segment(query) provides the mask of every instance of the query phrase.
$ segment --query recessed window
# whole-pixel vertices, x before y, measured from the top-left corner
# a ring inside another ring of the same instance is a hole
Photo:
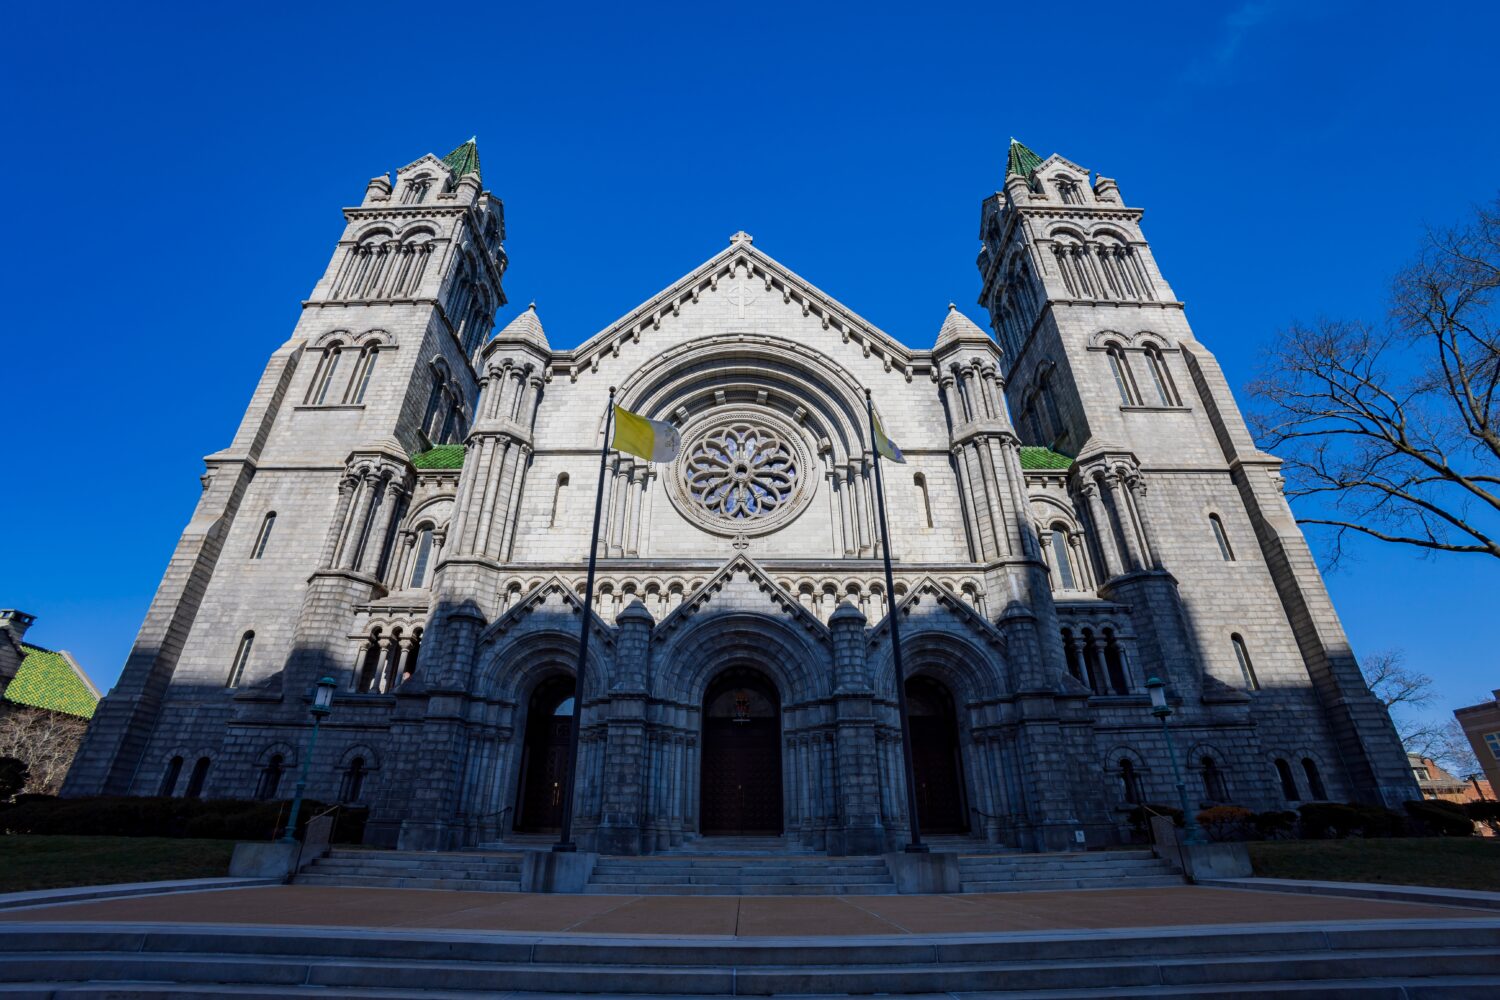
[[[1143,799],[1139,776],[1132,761],[1127,758],[1122,758],[1118,763],[1118,775],[1121,785],[1124,801],[1128,804],[1137,805],[1141,803]]]
[[[1122,404],[1129,406],[1139,405],[1140,401],[1128,360],[1122,347],[1111,342],[1106,348],[1108,361]]]
[[[260,800],[267,800],[275,798],[279,789],[284,769],[284,756],[280,754],[273,754],[263,770],[257,785],[256,798]]]
[[[1260,686],[1246,644],[1240,635],[1234,634],[1231,639],[1245,686],[1247,690],[1259,690]]]
[[[1418,781],[1427,781],[1431,780],[1431,775],[1429,771],[1426,767],[1416,767],[1411,770]]]
[[[1146,348],[1147,365],[1158,400],[1162,406],[1174,406],[1179,404],[1161,348],[1151,345]]]
[[[410,580],[410,588],[419,589],[427,586],[428,571],[434,537],[433,530],[430,526],[424,526],[418,532],[417,539],[415,544],[416,548]]]
[[[242,637],[238,646],[226,684],[227,688],[233,688],[238,686],[242,678],[251,655],[254,639],[254,631],[247,631]]]
[[[917,471],[914,475],[914,483],[919,493],[922,509],[925,515],[926,527],[932,528],[934,524],[931,504],[926,477],[923,473]]]
[[[1281,788],[1282,795],[1285,801],[1290,802],[1300,801],[1300,795],[1297,788],[1292,770],[1289,764],[1286,760],[1278,758],[1274,762]]]
[[[251,558],[259,559],[264,556],[277,516],[275,511],[267,513],[264,518],[253,548]]]
[[[1210,514],[1209,518],[1213,532],[1222,556],[1225,561],[1235,561],[1235,557],[1221,519],[1218,514]]]
[[[340,797],[340,802],[351,803],[362,801],[363,785],[367,770],[364,758],[356,756],[350,762],[344,774]]]
[[[1200,760],[1205,796],[1209,802],[1226,802],[1230,799],[1223,772],[1212,757],[1205,755]]]
[[[568,472],[562,472],[557,476],[548,527],[554,527],[558,524],[558,520],[562,505],[565,488],[569,485],[570,480]]]
[[[164,797],[172,796],[176,788],[184,762],[183,756],[174,756],[169,761],[158,789],[158,795]]]
[[[354,404],[362,404],[364,400],[374,372],[379,352],[377,346],[371,345],[363,350],[361,355],[352,380],[350,402]]]
[[[1078,590],[1076,575],[1072,564],[1066,525],[1058,523],[1051,526],[1050,533],[1050,542],[1054,562],[1057,568],[1060,590]]]
[[[1490,733],[1484,735],[1484,740],[1488,748],[1492,755],[1496,760],[1500,760],[1500,733]]]
[[[324,405],[327,401],[342,351],[341,346],[335,345],[327,351],[314,391],[312,402],[316,405]]]
[[[191,773],[184,796],[188,798],[201,798],[204,788],[211,761],[208,757],[201,757],[196,762]]]

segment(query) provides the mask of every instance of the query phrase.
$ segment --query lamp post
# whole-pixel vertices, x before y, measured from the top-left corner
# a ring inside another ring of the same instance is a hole
[[[306,745],[290,811],[281,842],[286,843],[296,843],[295,833],[310,764],[315,748],[321,719],[330,714],[333,695],[338,683],[333,678],[325,676],[316,682],[313,703],[309,710],[313,718],[313,728]]]
[[[1146,683],[1152,705],[1152,714],[1160,719],[1173,771],[1180,804],[1184,816],[1185,842],[1189,844],[1204,844],[1206,840],[1194,812],[1189,806],[1185,783],[1167,720],[1175,713],[1167,703],[1165,682],[1153,675]]]

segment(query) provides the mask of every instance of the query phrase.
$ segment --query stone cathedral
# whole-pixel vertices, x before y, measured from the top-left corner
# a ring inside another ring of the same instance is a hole
[[[1118,184],[1066,159],[1011,144],[1002,187],[980,205],[977,316],[935,303],[932,330],[884,333],[736,232],[721,251],[572,349],[553,349],[534,305],[491,336],[507,264],[502,201],[484,187],[475,142],[370,180],[289,339],[273,351],[232,441],[207,458],[201,493],[118,682],[97,712],[64,794],[286,798],[306,752],[311,687],[327,675],[339,688],[309,764],[309,796],[369,807],[368,842],[424,850],[491,844],[559,828],[572,713],[581,713],[574,832],[583,850],[639,855],[718,835],[775,837],[789,849],[860,855],[898,847],[910,835],[889,621],[899,615],[920,830],[1036,850],[1074,850],[1120,842],[1135,804],[1177,802],[1172,767],[1144,682],[1165,680],[1190,800],[1264,810],[1324,799],[1394,804],[1419,796],[1389,718],[1367,689],[1307,545],[1281,493],[1277,458],[1257,449],[1213,354],[1195,337]],[[679,429],[683,454],[663,465],[610,453],[599,534],[590,535],[609,386],[625,408]],[[864,389],[907,464],[884,464],[895,585],[885,589]],[[591,633],[584,691],[575,689],[574,668],[584,622]],[[589,544],[600,565],[593,607],[582,606]]]

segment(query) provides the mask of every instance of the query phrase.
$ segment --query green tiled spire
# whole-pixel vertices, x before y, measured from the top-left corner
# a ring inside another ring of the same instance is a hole
[[[1029,181],[1033,172],[1041,164],[1042,160],[1036,153],[1015,138],[1011,138],[1010,142],[1006,172],[1007,177],[1013,174],[1018,174]]]
[[[463,466],[464,448],[463,444],[447,444],[436,446],[426,451],[410,456],[413,467],[424,470],[459,469]]]
[[[480,163],[475,136],[445,156],[442,161],[451,170],[455,181],[470,173],[480,177]]]
[[[79,676],[63,654],[22,642],[21,647],[26,654],[14,678],[5,689],[4,699],[13,703],[31,706],[85,718],[92,718],[99,698]]]

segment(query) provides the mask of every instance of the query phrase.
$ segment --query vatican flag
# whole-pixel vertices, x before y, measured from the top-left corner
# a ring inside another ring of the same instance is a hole
[[[896,463],[905,464],[904,456],[898,446],[886,436],[878,417],[874,417],[872,412],[874,439],[875,447],[879,454],[891,461]]]
[[[670,462],[679,454],[681,444],[679,432],[667,422],[650,420],[615,405],[614,410],[615,427],[611,448],[654,462]]]

